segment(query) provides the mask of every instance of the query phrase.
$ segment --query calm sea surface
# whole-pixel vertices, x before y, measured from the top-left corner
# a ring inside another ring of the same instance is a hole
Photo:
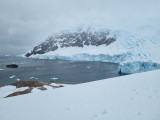
[[[35,80],[47,82],[54,81],[60,83],[82,83],[99,80],[102,79],[116,77],[121,75],[117,73],[118,66],[119,65],[114,63],[94,62],[89,62],[83,61],[77,62],[73,61],[53,60],[44,60],[32,59],[17,57],[9,56],[3,57],[5,56],[1,57],[0,58],[0,87],[13,83],[19,80]],[[11,63],[15,63],[19,65],[19,67],[17,68],[6,68],[7,63],[8,64],[13,64]]]

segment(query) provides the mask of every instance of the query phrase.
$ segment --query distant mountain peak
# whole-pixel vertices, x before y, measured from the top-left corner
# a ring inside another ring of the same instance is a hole
[[[52,51],[54,51],[61,48],[66,47],[77,47],[92,46],[98,46],[103,45],[105,44],[106,46],[110,44],[115,41],[116,41],[116,34],[110,34],[110,31],[111,30],[100,27],[94,26],[81,26],[83,27],[79,27],[72,29],[68,30],[64,30],[57,33],[55,33],[49,36],[47,40],[36,46],[29,52],[28,53],[27,52],[25,56],[30,57],[28,56],[39,54],[43,54]]]

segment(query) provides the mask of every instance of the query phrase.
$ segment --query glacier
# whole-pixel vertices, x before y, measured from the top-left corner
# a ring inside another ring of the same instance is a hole
[[[148,62],[136,61],[132,61],[134,62],[120,63],[120,64],[118,68],[118,72],[121,73],[125,73],[129,74],[134,73],[142,72],[158,69],[160,69],[160,64],[154,63],[150,61]]]
[[[112,56],[103,54],[96,55],[92,55],[84,53],[85,54],[77,54],[70,56],[53,55],[49,54],[37,55],[32,56],[29,58],[40,59],[49,59],[58,60],[58,59],[62,60],[66,60],[79,61],[94,61],[109,62],[118,63],[122,61],[125,61],[123,60],[127,57],[125,56],[130,56],[129,52],[128,54],[124,54],[116,55]]]
[[[133,73],[146,71],[155,69],[159,69],[160,59],[160,39],[159,34],[158,34],[154,31],[151,29],[143,31],[139,30],[130,32],[131,31],[121,30],[115,30],[103,28],[89,27],[82,27],[81,29],[79,28],[71,30],[62,31],[58,33],[53,34],[50,36],[48,38],[45,42],[42,43],[47,44],[48,44],[48,39],[50,39],[57,35],[70,34],[74,33],[76,31],[83,33],[85,30],[86,34],[88,31],[93,33],[100,32],[104,31],[108,34],[106,34],[106,39],[111,37],[112,39],[115,35],[116,36],[116,40],[110,44],[108,45],[101,44],[97,46],[98,45],[85,45],[83,42],[83,46],[79,47],[80,46],[71,46],[67,47],[67,45],[63,47],[60,47],[61,45],[57,43],[53,43],[57,46],[57,49],[53,51],[47,51],[46,53],[42,54],[33,54],[28,58],[43,59],[60,59],[64,60],[83,61],[97,61],[108,62],[119,63],[119,66],[118,71],[122,72],[123,73]],[[55,41],[58,41],[63,42],[64,38],[62,39],[58,39]],[[37,51],[42,49],[38,47],[42,45],[41,44],[37,47]],[[98,37],[100,37],[100,34],[98,34]]]

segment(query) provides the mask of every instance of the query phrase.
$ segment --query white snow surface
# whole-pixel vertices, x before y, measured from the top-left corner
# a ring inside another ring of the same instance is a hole
[[[13,97],[0,99],[0,119],[3,120],[45,120],[43,119],[50,120],[159,120],[160,118],[160,74],[160,70],[151,71],[140,73],[119,77],[81,84],[68,86],[61,88],[55,89],[51,88],[43,92],[39,90],[34,89],[32,93],[24,95]],[[0,94],[4,93],[1,90]]]
[[[100,31],[107,30],[109,31],[111,36],[116,36],[116,41],[107,46],[106,45],[96,46],[91,46],[78,47],[74,47],[58,48],[57,50],[43,54],[38,54],[30,56],[30,58],[47,59],[53,59],[74,60],[79,60],[94,61],[113,62],[117,62],[121,64],[128,62],[132,63],[133,62],[137,61],[144,62],[149,62],[160,63],[160,39],[159,32],[155,31],[152,28],[142,29],[147,27],[143,26],[142,28],[139,28],[134,31],[131,32],[123,30],[115,30],[102,28],[102,29],[95,27],[89,29],[92,30],[93,28],[93,32],[98,30]],[[75,30],[66,31],[63,31],[59,33],[55,33],[49,37],[56,35],[57,34],[61,34],[64,32],[74,32]],[[116,58],[114,57],[118,55],[123,57]],[[89,28],[84,28],[80,30],[87,29]],[[141,70],[138,70],[134,72],[137,72]],[[106,56],[108,57],[103,57]]]

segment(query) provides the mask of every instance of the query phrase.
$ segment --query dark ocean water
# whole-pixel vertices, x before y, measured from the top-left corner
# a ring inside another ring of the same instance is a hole
[[[0,87],[6,85],[16,82],[18,80],[35,80],[42,81],[46,82],[53,81],[60,83],[82,83],[99,80],[101,79],[110,78],[114,77],[121,76],[118,72],[117,70],[118,68],[118,64],[113,63],[95,62],[81,61],[77,62],[73,61],[53,60],[45,60],[31,59],[18,57],[10,56],[2,56],[4,57],[0,57]],[[17,68],[6,68],[7,63],[8,64],[13,64],[11,63],[15,63],[19,65],[19,67]]]

